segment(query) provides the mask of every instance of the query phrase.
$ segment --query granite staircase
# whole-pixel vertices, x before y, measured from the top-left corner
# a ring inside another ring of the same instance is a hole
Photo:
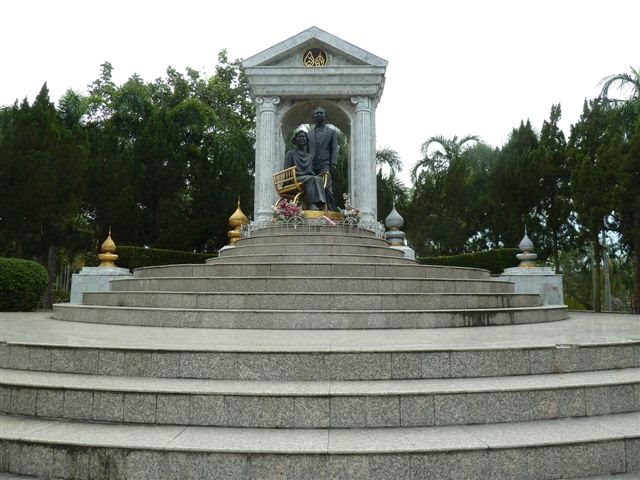
[[[258,479],[468,479],[636,478],[640,471],[640,324],[635,316],[569,315],[565,306],[542,305],[537,295],[514,294],[513,284],[492,279],[486,270],[425,266],[410,260],[365,229],[308,226],[295,229],[274,227],[260,230],[205,264],[141,268],[130,278],[112,282],[112,291],[85,293],[82,305],[57,304],[51,314],[2,314],[1,342],[0,469],[8,475],[73,479]]]

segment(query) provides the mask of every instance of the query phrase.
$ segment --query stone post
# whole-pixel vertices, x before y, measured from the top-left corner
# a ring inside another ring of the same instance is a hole
[[[353,206],[361,210],[363,221],[373,221],[377,220],[375,154],[374,148],[375,142],[373,124],[373,103],[371,98],[363,96],[351,96],[351,102],[355,107],[355,117],[352,129],[353,155],[350,168],[350,191]]]
[[[273,173],[279,170],[278,150],[276,116],[277,107],[280,102],[279,96],[256,97],[257,110],[256,123],[255,186],[254,199],[254,220],[258,222],[267,221],[272,218],[272,205],[275,201],[276,196],[273,184]]]

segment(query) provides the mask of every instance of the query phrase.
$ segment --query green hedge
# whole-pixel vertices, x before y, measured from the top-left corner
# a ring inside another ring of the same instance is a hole
[[[45,268],[36,262],[17,258],[0,258],[0,311],[31,311],[36,309],[41,303],[48,281],[48,276]]]
[[[428,257],[421,257],[417,259],[421,264],[430,265],[456,266],[463,267],[479,268],[488,270],[493,274],[500,274],[505,270],[503,269],[517,266],[519,263],[515,255],[521,252],[515,248],[505,248],[452,256]]]
[[[218,256],[214,253],[198,253],[170,250],[129,246],[118,246],[115,253],[120,257],[116,261],[117,267],[127,268],[132,270],[140,267],[177,264],[204,264],[206,259]]]

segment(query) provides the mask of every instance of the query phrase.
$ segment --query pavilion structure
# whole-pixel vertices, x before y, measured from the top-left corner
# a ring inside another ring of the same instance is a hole
[[[377,220],[375,155],[376,149],[375,113],[383,91],[387,61],[316,27],[312,27],[245,60],[243,65],[257,109],[256,120],[256,146],[254,220],[258,222],[269,221],[272,215],[271,207],[277,199],[271,175],[281,169],[286,147],[286,140],[297,127],[312,122],[312,111],[319,105],[326,110],[329,123],[335,126],[347,136],[349,147],[349,188],[352,204],[360,209],[364,222]]]

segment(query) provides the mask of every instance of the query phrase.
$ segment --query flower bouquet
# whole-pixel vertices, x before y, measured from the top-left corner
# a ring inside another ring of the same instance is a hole
[[[274,211],[273,217],[275,221],[287,221],[295,217],[301,217],[303,210],[301,206],[284,198],[283,198],[275,205],[277,206],[273,207]]]
[[[361,213],[360,209],[353,207],[351,203],[350,196],[348,193],[344,193],[343,196],[345,207],[342,212],[344,219],[344,223],[353,225],[357,225],[361,219]]]

